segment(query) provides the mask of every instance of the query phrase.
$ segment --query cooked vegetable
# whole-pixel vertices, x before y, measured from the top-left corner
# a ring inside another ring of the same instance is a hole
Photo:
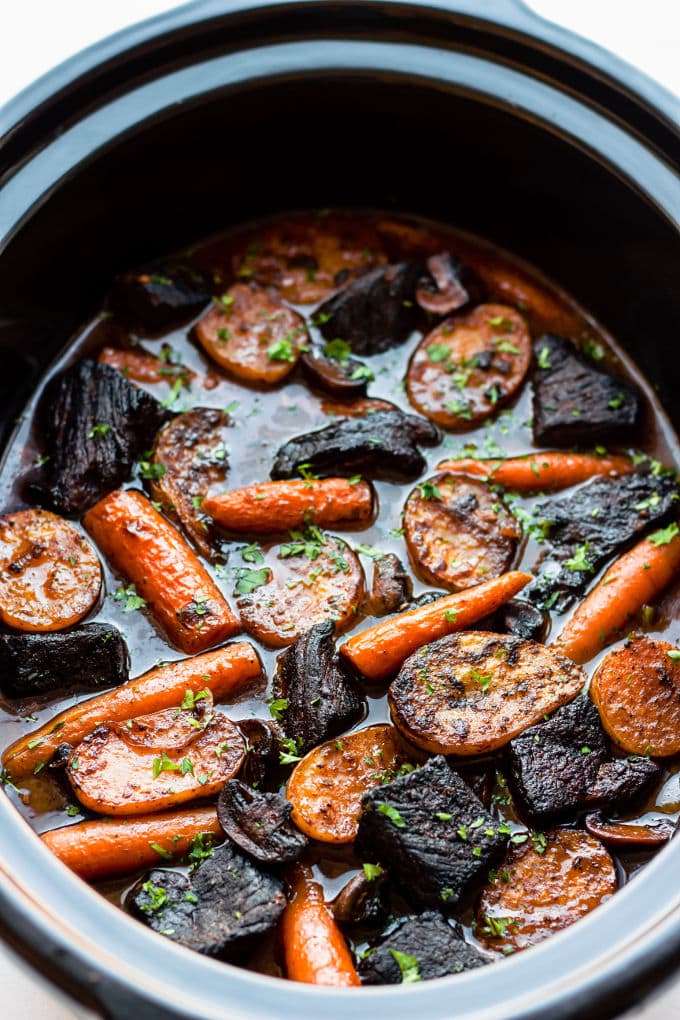
[[[467,266],[463,265],[456,257],[447,252],[429,256],[426,262],[427,274],[419,280],[416,295],[417,304],[426,311],[438,316],[450,315],[473,300],[476,304],[481,298],[482,285]]]
[[[237,725],[245,741],[246,747],[246,757],[239,774],[242,779],[254,788],[267,788],[271,779],[270,774],[276,770],[279,764],[279,745],[272,729],[268,724],[257,718],[248,718],[237,721]],[[281,784],[275,779],[276,789]]]
[[[526,323],[522,315],[513,308],[498,304],[483,304],[456,318],[448,319],[424,337],[416,349],[409,364],[406,381],[409,400],[417,410],[444,428],[468,429],[493,414],[517,394],[524,381],[531,361],[531,342]]]
[[[630,823],[605,819],[601,813],[595,813],[587,816],[585,820],[586,829],[593,836],[612,846],[629,847],[655,847],[665,844],[673,837],[675,830],[675,824],[668,818],[655,818],[648,822]]]
[[[240,624],[221,593],[183,537],[153,506],[141,492],[134,490],[117,490],[103,499],[88,512],[82,522],[108,560],[135,588],[136,594],[145,601],[157,622],[176,646],[188,653],[201,651],[226,639],[240,630]]]
[[[627,456],[606,454],[598,455],[563,452],[542,452],[525,456],[483,460],[471,458],[462,458],[442,461],[438,466],[438,470],[479,477],[488,482],[518,493],[526,493],[562,490],[597,476],[619,476],[631,473],[634,469],[633,460]]]
[[[189,692],[195,694],[204,689],[209,690],[216,701],[233,696],[246,686],[262,677],[262,666],[256,651],[248,642],[238,642],[198,656],[161,665],[109,692],[72,706],[41,727],[27,734],[4,751],[2,762],[15,779],[42,767],[52,756],[61,743],[77,744],[102,723],[118,722],[177,706]]]
[[[288,782],[286,796],[293,805],[292,819],[301,831],[311,838],[327,843],[342,844],[351,843],[356,836],[363,794],[394,777],[405,760],[405,752],[395,728],[385,723],[365,728],[338,739],[329,741],[314,749],[297,764]]]
[[[249,383],[275,384],[280,382],[291,372],[308,342],[307,328],[301,315],[286,306],[275,291],[244,283],[236,283],[217,300],[195,327],[195,335],[206,353],[222,368],[235,377]]]
[[[371,590],[367,601],[368,611],[375,616],[382,616],[405,610],[411,601],[413,592],[412,581],[400,559],[393,553],[388,553],[375,560],[373,567],[373,572]]]
[[[151,464],[150,488],[153,499],[159,502],[163,511],[179,523],[203,556],[213,558],[220,547],[220,540],[205,509],[204,500],[213,485],[224,484],[229,469],[228,452],[228,429],[231,421],[226,413],[218,409],[198,407],[179,415],[161,429],[157,437]]]
[[[547,833],[535,842],[529,840],[511,849],[503,867],[483,891],[477,910],[476,936],[487,948],[505,953],[526,948],[567,927],[597,907],[617,890],[617,877],[614,863],[602,844],[584,831],[563,829]]]
[[[354,623],[363,596],[364,576],[359,560],[349,547],[339,538],[324,535],[313,527],[310,533],[292,533],[291,541],[275,548],[276,556],[270,560],[272,566],[256,570],[237,568],[236,582],[237,604],[243,625],[247,631],[268,646],[278,648],[292,644],[302,634],[317,623],[330,619],[334,620],[336,633],[341,633]]]
[[[452,924],[435,911],[427,911],[419,915],[404,917],[360,959],[359,972],[363,985],[410,983],[455,974],[484,965],[489,962],[474,946],[467,943],[459,926]]]
[[[493,618],[495,625],[484,629],[497,630],[509,633],[526,640],[543,641],[548,625],[548,616],[530,603],[517,599],[512,599],[499,609]]]
[[[612,641],[620,629],[626,626],[643,605],[651,603],[667,587],[680,571],[680,530],[676,524],[672,524],[644,539],[614,562],[594,588],[580,604],[557,638],[555,644],[557,649],[577,663],[585,663]]]
[[[559,708],[551,718],[540,722],[516,736],[509,744],[509,766],[514,789],[521,808],[532,822],[542,822],[600,803],[608,803],[614,807],[621,807],[645,795],[661,776],[659,767],[646,759],[632,762],[626,759],[613,761],[597,710],[586,694]]]
[[[155,434],[170,414],[155,398],[132,384],[111,366],[84,359],[53,378],[46,388],[38,409],[45,441],[45,464],[39,481],[30,487],[38,499],[61,513],[79,515],[93,505],[105,494],[121,485],[129,476],[134,462],[152,445]]]
[[[536,361],[533,383],[533,438],[537,445],[570,446],[579,443],[587,444],[628,436],[637,425],[641,409],[641,399],[636,387],[626,380],[597,368],[579,353],[574,345],[565,338],[548,333],[539,338],[534,345]]]
[[[214,807],[199,807],[145,816],[87,821],[42,833],[41,839],[58,858],[80,877],[89,881],[100,880],[130,873],[163,860],[180,859],[186,855],[197,837],[212,835],[223,837]]]
[[[126,904],[133,914],[155,931],[186,947],[209,956],[230,959],[239,958],[251,947],[255,939],[269,931],[275,926],[285,907],[285,897],[281,880],[261,870],[228,841],[202,860],[191,876],[165,870],[154,870],[143,876],[127,895]]]
[[[351,356],[351,349],[346,341],[336,338],[321,347],[316,347],[302,354],[300,363],[307,382],[313,387],[341,399],[357,398],[365,395],[369,381],[373,379],[373,372],[362,362]]]
[[[498,497],[481,481],[450,473],[443,473],[418,484],[409,496],[404,509],[403,526],[410,558],[416,572],[426,581],[457,592],[504,573],[513,560],[521,534],[520,526]]]
[[[502,826],[490,815],[469,787],[442,757],[435,757],[418,769],[364,794],[356,841],[356,852],[362,859],[380,862],[389,868],[391,879],[401,887],[409,901],[419,906],[447,910],[466,903],[501,856],[508,838],[509,826]]]
[[[354,636],[340,646],[340,651],[364,677],[370,680],[384,679],[394,673],[415,650],[448,634],[463,630],[492,613],[521,590],[531,578],[527,573],[513,571],[462,592],[434,600],[389,618]]]
[[[591,687],[591,696],[598,710],[604,727],[614,742],[629,753],[657,757],[668,757],[680,752],[680,656],[674,646],[667,642],[644,636],[633,636],[607,654],[593,675]]]
[[[387,916],[387,909],[381,897],[386,890],[388,877],[387,872],[381,866],[368,864],[364,868],[350,879],[330,904],[335,920],[343,926],[351,928],[357,926],[364,928],[382,926]]]
[[[286,737],[294,739],[298,751],[310,749],[349,728],[367,713],[366,703],[349,677],[343,664],[338,662],[333,638],[335,627],[330,619],[317,624],[297,639],[294,644],[279,656],[275,683],[278,700],[274,704],[279,706],[280,725]]]
[[[351,954],[329,908],[325,902],[322,886],[313,881],[310,869],[297,865],[291,876],[292,897],[284,910],[281,925],[281,933],[284,952],[286,975],[291,980],[317,985],[339,987],[360,985],[360,981],[354,966]]]
[[[448,636],[420,649],[406,660],[389,689],[388,698],[393,720],[403,734],[416,745],[433,753],[467,755],[488,753],[502,747],[523,730],[577,695],[587,681],[583,671],[563,656],[535,642],[481,631],[470,631]]]
[[[0,685],[5,694],[14,699],[57,692],[68,688],[72,691],[89,691],[116,686],[128,680],[129,655],[127,646],[122,634],[117,628],[103,623],[90,623],[75,628],[65,633],[23,634],[0,634]]]
[[[162,266],[151,268],[147,271],[124,273],[115,279],[109,297],[109,304],[116,318],[127,326],[153,335],[183,324],[199,312],[210,299],[208,288],[201,276],[193,270],[185,267]]]
[[[328,478],[323,480],[303,479],[258,483],[204,499],[201,509],[228,531],[251,534],[279,534],[290,530],[303,529],[311,523],[319,527],[351,525],[367,527],[374,515],[374,492],[367,482],[352,480],[352,484],[344,478]]]
[[[62,630],[77,623],[93,609],[99,598],[102,582],[102,573],[99,560],[90,542],[74,525],[46,510],[28,509],[0,517],[0,621],[7,626],[21,631],[38,632]]]
[[[401,413],[396,405],[389,401],[375,398],[362,397],[354,399],[334,399],[324,398],[321,402],[321,410],[330,417],[351,418],[362,417],[373,414],[378,411],[394,411]]]
[[[222,787],[217,804],[217,814],[224,833],[245,853],[259,862],[271,864],[283,864],[292,862],[301,856],[308,844],[306,837],[296,829],[290,820],[292,805],[280,793],[266,793],[258,792],[237,779],[231,779]]]
[[[275,479],[296,477],[303,465],[316,474],[327,475],[354,476],[359,474],[367,478],[383,478],[396,481],[407,481],[415,479],[426,469],[426,463],[417,446],[423,445],[430,446],[440,441],[440,431],[426,421],[413,415],[407,415],[396,411],[380,411],[360,417],[339,420],[318,431],[296,437],[280,447],[270,476]]]
[[[98,353],[98,362],[109,365],[124,375],[127,379],[142,383],[152,384],[165,382],[170,385],[179,380],[188,387],[196,374],[185,366],[169,359],[173,356],[171,348],[165,347],[166,357],[158,357],[142,349],[125,350],[106,346]]]

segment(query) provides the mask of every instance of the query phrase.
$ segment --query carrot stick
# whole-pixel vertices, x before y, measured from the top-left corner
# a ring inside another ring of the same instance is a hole
[[[352,637],[340,647],[340,651],[368,680],[381,680],[393,674],[410,654],[420,647],[456,631],[460,631],[493,612],[519,592],[533,578],[529,574],[519,571],[512,571],[461,592],[443,597],[432,603],[397,614]]]
[[[74,705],[38,729],[25,735],[3,752],[2,763],[15,778],[37,770],[51,758],[59,745],[66,742],[75,745],[104,721],[122,721],[180,705],[187,690],[195,692],[208,687],[216,701],[234,694],[247,684],[262,675],[261,663],[253,646],[246,642],[238,642],[198,656],[163,665],[108,692]]]
[[[199,833],[210,833],[223,836],[214,807],[203,807],[134,818],[87,821],[53,830],[42,834],[41,839],[58,858],[79,876],[87,880],[103,879],[125,874],[150,865],[162,866],[171,858],[183,857],[190,849],[192,841]]]
[[[307,867],[297,866],[293,871],[293,895],[282,916],[281,927],[287,977],[295,981],[324,986],[359,986],[360,981],[344,938],[332,915],[330,908],[326,905],[322,887],[312,879],[312,873]]]
[[[554,643],[557,649],[578,664],[585,663],[617,637],[620,630],[644,605],[654,600],[680,571],[680,535],[675,524],[644,539],[614,562],[599,582],[580,604]],[[668,537],[668,541],[654,542],[655,536]]]
[[[256,484],[204,499],[201,508],[220,525],[229,531],[262,534],[277,533],[313,524],[321,527],[343,523],[356,523],[367,524],[373,516],[373,494],[371,486],[363,481],[353,484],[342,478],[329,478],[321,480],[290,480],[267,482]]]
[[[548,452],[501,460],[465,458],[443,461],[438,466],[438,470],[450,471],[484,478],[509,490],[522,493],[537,491],[557,491],[577,484],[595,476],[629,474],[635,469],[631,458],[618,455],[607,455],[600,457],[595,455],[557,452]]]
[[[142,383],[156,383],[165,382],[172,383],[177,377],[187,382],[197,374],[181,365],[171,364],[145,351],[128,351],[107,346],[102,349],[98,357],[98,362],[110,365],[131,380]]]
[[[183,537],[152,505],[145,495],[135,490],[116,490],[100,500],[84,517],[83,524],[104,554],[118,571],[134,584],[137,594],[146,600],[152,613],[172,642],[184,652],[195,653],[220,643],[240,630],[242,626],[217,587]]]

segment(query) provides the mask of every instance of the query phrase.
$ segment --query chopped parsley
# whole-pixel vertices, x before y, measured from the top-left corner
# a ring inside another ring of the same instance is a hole
[[[138,595],[134,584],[131,584],[126,587],[121,586],[113,593],[109,596],[115,601],[124,602],[123,611],[127,613],[144,608],[148,602],[142,596]]]
[[[403,819],[398,810],[390,805],[385,803],[378,804],[377,810],[381,813],[384,814],[393,825],[398,828],[405,828],[406,824]]]
[[[389,951],[399,967],[402,977],[402,983],[412,983],[421,981],[421,977],[419,971],[419,964],[417,958],[413,956],[391,948],[390,947]]]
[[[236,583],[234,588],[235,594],[247,595],[268,582],[270,572],[268,568],[263,568],[259,570],[253,570],[245,568],[232,568],[236,577]]]
[[[87,438],[92,439],[99,436],[103,437],[109,432],[111,431],[111,426],[103,423],[98,423],[93,425],[88,433]]]
[[[383,874],[383,869],[380,865],[376,864],[364,863],[362,867],[366,879],[370,882],[374,881]]]
[[[440,491],[435,484],[429,481],[427,481],[416,485],[422,499],[442,501],[442,496]]]
[[[677,536],[680,530],[677,523],[673,522],[667,528],[658,530],[649,536],[649,541],[655,546],[660,546],[670,544],[674,537]]]

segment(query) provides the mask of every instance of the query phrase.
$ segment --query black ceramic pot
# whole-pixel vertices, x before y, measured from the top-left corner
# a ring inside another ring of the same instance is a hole
[[[513,0],[446,0],[385,3],[369,0],[299,0],[289,3],[204,0],[131,28],[70,60],[21,94],[2,111],[0,222],[0,416],[7,428],[38,377],[75,327],[98,306],[112,274],[244,219],[294,207],[361,206],[424,214],[475,231],[536,263],[593,311],[641,365],[680,426],[680,258],[679,105],[670,95],[609,54],[537,18]],[[378,1015],[397,1020],[513,1020],[610,1017],[654,987],[672,968],[680,951],[680,841],[675,841],[618,895],[575,927],[531,951],[479,971],[421,985],[334,991],[285,983],[202,958],[156,937],[87,888],[46,851],[5,797],[0,796],[0,925],[5,938],[46,975],[109,1017],[283,1020],[373,1020]]]

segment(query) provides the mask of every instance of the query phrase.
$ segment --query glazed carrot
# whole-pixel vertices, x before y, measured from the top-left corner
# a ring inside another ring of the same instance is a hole
[[[107,721],[122,721],[180,705],[188,689],[194,692],[208,688],[216,701],[234,695],[247,684],[261,677],[263,668],[255,649],[248,642],[238,642],[195,657],[165,664],[108,692],[74,705],[38,729],[25,735],[3,753],[3,764],[15,778],[37,770],[52,757],[58,746],[63,743],[77,744],[98,726]]]
[[[65,864],[83,879],[90,880],[103,879],[132,872],[151,865],[163,865],[170,857],[177,858],[184,856],[190,848],[193,839],[199,834],[210,833],[222,838],[222,831],[213,806],[131,818],[88,821],[45,832],[41,837],[46,846]]]
[[[580,604],[556,640],[555,647],[578,664],[585,663],[617,637],[617,632],[646,604],[654,600],[668,585],[680,571],[680,533],[677,525],[673,524],[640,542],[614,562],[599,582]]]
[[[606,475],[622,475],[631,473],[634,469],[633,461],[624,455],[605,455],[601,457],[595,455],[559,452],[547,452],[501,460],[465,458],[444,461],[438,465],[438,470],[453,471],[483,478],[515,492],[556,491],[581,483],[592,477]]]
[[[241,625],[221,593],[183,537],[153,506],[143,493],[135,490],[116,490],[100,500],[84,517],[83,524],[103,553],[120,573],[135,586],[137,594],[145,599],[154,617],[173,643],[184,652],[195,653],[220,643],[241,629]]]
[[[262,534],[279,533],[313,524],[320,527],[345,523],[368,524],[373,516],[374,504],[372,487],[363,480],[354,484],[343,478],[330,478],[321,480],[295,480],[273,481],[247,486],[226,493],[205,498],[200,508],[228,531]]]
[[[393,616],[351,638],[340,647],[340,652],[369,680],[382,680],[395,672],[406,658],[418,648],[456,631],[461,631],[493,612],[516,595],[533,578],[529,574],[519,571],[511,571],[491,580],[417,608]]]
[[[174,382],[178,377],[188,384],[191,379],[195,377],[195,373],[181,365],[171,363],[145,351],[129,351],[106,346],[102,349],[98,357],[98,362],[110,365],[135,382],[146,383]]]
[[[284,910],[281,921],[281,928],[287,978],[292,980],[316,985],[340,987],[361,985],[347,945],[330,909],[325,902],[322,886],[312,880],[312,872],[306,867],[298,865],[292,871],[292,898]]]

